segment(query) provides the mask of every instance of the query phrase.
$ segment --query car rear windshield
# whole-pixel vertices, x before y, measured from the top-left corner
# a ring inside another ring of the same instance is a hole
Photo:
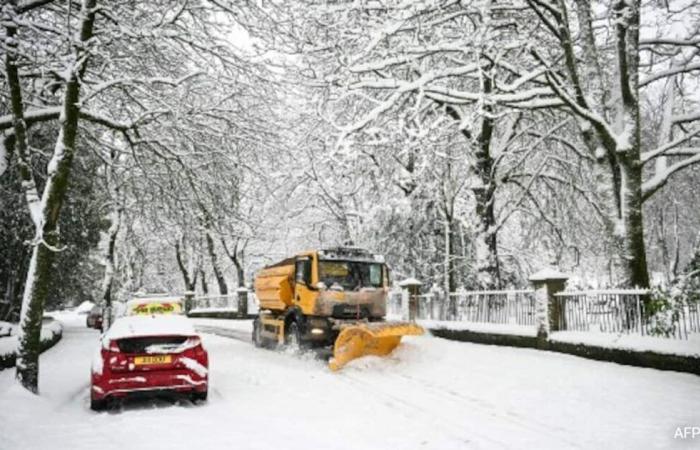
[[[134,354],[149,353],[162,353],[170,349],[174,351],[180,348],[180,347],[188,338],[184,336],[155,336],[153,337],[124,338],[117,341],[117,345],[122,353],[130,353]]]

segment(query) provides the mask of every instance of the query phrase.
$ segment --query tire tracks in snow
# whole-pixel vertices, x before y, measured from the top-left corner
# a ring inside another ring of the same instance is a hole
[[[383,404],[414,422],[417,416],[421,417],[422,424],[428,422],[441,429],[452,439],[462,444],[472,444],[475,436],[482,442],[486,442],[490,448],[511,448],[506,442],[495,439],[488,435],[476,432],[472,429],[467,428],[464,424],[455,422],[451,417],[445,415],[444,410],[436,408],[428,409],[423,405],[389,393],[385,390],[385,386],[372,385],[366,381],[342,372],[337,375],[339,379],[347,385],[380,400]],[[396,407],[397,404],[402,405],[405,409]]]
[[[442,386],[419,377],[387,372],[381,374],[383,379],[389,378],[393,380],[392,385],[403,385],[400,391],[407,392],[418,390],[432,398],[429,405],[440,405],[429,409],[423,404],[387,392],[384,385],[357,377],[342,371],[336,375],[343,383],[365,393],[370,393],[385,405],[399,412],[404,416],[412,420],[418,415],[434,424],[448,433],[450,437],[462,443],[470,443],[474,435],[484,442],[503,448],[512,448],[509,440],[501,441],[489,435],[475,432],[446,414],[442,405],[446,402],[453,406],[463,408],[466,404],[473,410],[478,410],[486,417],[490,417],[495,421],[505,421],[514,427],[539,436],[545,435],[559,442],[569,448],[581,448],[581,444],[561,435],[561,432],[566,433],[564,429],[539,422],[510,411],[499,412],[495,405],[475,397],[461,393],[447,386]],[[249,343],[253,343],[250,334],[243,331],[206,325],[195,325],[197,331]],[[407,409],[396,409],[397,404]]]
[[[79,399],[81,400],[80,404],[82,405],[86,402],[82,401],[89,397],[90,393],[90,388],[91,384],[89,381],[80,385],[80,387],[74,390],[66,399],[62,401],[56,406],[55,411],[60,411],[74,404]]]
[[[550,426],[537,422],[533,422],[509,411],[500,412],[493,406],[477,398],[468,396],[435,384],[423,379],[402,374],[396,374],[384,372],[381,375],[384,381],[389,378],[389,385],[401,392],[419,391],[428,396],[429,401],[424,403],[409,400],[387,392],[386,385],[341,372],[339,377],[355,388],[364,392],[369,392],[377,398],[381,398],[386,405],[395,408],[395,404],[403,405],[412,413],[422,415],[437,426],[450,433],[451,437],[461,441],[471,440],[463,434],[468,430],[469,435],[477,436],[487,442],[489,447],[512,448],[512,436],[504,441],[482,433],[475,433],[473,429],[469,429],[464,423],[460,423],[445,412],[445,402],[463,410],[466,404],[472,409],[483,413],[483,417],[489,417],[496,421],[503,421],[507,422],[516,429],[520,429],[537,436],[545,435],[554,440],[559,441],[559,448],[581,448],[581,444],[566,438],[557,433],[553,433]],[[410,414],[403,412],[404,416],[411,418]]]
[[[568,433],[565,429],[540,422],[511,411],[504,411],[503,414],[499,414],[496,406],[478,398],[461,393],[453,389],[438,385],[422,378],[414,377],[403,374],[392,374],[392,376],[401,378],[419,384],[426,390],[431,391],[432,395],[438,396],[447,401],[451,402],[456,405],[462,405],[462,401],[469,403],[473,408],[481,410],[494,417],[500,420],[506,420],[514,424],[519,425],[528,430],[547,435],[560,440],[573,448],[581,448],[581,443],[569,439],[559,433]]]

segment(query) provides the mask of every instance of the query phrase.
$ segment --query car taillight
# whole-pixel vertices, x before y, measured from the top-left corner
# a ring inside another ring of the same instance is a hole
[[[193,348],[201,345],[201,339],[197,336],[193,336],[188,338],[185,342],[185,346],[188,348]]]
[[[200,337],[196,336],[191,336],[183,343],[183,347],[185,354],[190,353],[191,356],[192,352],[196,357],[200,357],[204,352]]]
[[[121,351],[116,341],[110,341],[103,344],[103,358],[105,365],[109,367],[113,371],[125,371],[128,365],[128,358]]]

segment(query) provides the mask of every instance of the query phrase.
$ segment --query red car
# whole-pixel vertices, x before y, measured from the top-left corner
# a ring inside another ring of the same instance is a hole
[[[180,315],[143,315],[122,317],[116,320],[102,338],[100,347],[93,358],[92,367],[91,398],[91,409],[96,410],[103,409],[111,399],[148,394],[168,393],[189,395],[192,400],[206,400],[208,389],[208,355],[188,318]]]

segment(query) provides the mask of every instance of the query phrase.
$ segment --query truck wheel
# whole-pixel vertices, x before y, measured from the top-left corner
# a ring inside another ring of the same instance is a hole
[[[297,322],[291,322],[287,330],[285,338],[285,342],[286,346],[294,351],[300,351],[302,347],[301,333]]]
[[[260,319],[256,318],[253,323],[253,325],[252,340],[255,346],[259,348],[263,346],[261,332],[261,326]]]

